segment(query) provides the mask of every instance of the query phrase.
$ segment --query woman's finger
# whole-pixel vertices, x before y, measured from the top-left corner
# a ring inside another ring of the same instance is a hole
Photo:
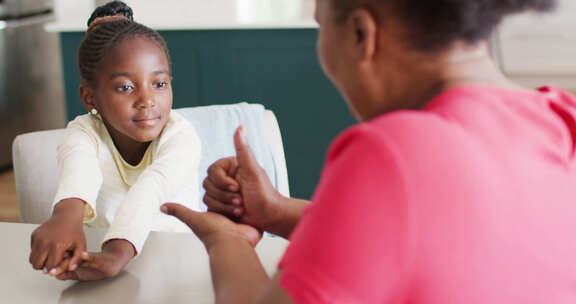
[[[238,182],[233,178],[234,174],[230,174],[236,172],[237,168],[236,169],[237,165],[233,158],[225,158],[217,161],[210,166],[207,171],[207,175],[206,179],[208,179],[217,187],[224,190],[233,191],[239,191],[240,188]]]
[[[223,203],[207,194],[205,194],[203,199],[208,207],[208,211],[218,213],[231,218],[235,218],[239,217],[243,214],[244,210],[241,206],[237,206]]]
[[[235,205],[241,205],[242,203],[241,197],[239,193],[225,190],[213,184],[208,178],[203,181],[203,186],[205,189],[207,194],[211,197],[223,203]]]
[[[234,134],[234,143],[236,152],[237,166],[255,176],[257,176],[260,170],[260,166],[257,161],[252,150],[247,141],[246,128],[242,125],[236,129],[236,131]]]

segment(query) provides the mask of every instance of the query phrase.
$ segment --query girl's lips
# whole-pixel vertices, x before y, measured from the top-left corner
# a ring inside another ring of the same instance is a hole
[[[156,125],[160,119],[158,117],[154,117],[152,118],[143,118],[133,119],[133,121],[137,126],[148,127]]]

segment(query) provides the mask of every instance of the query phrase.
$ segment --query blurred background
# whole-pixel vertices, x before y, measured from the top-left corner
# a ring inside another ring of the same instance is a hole
[[[313,19],[314,0],[125,0],[133,8],[136,21],[159,30],[167,41],[173,61],[174,75],[174,107],[237,103],[241,101],[261,103],[276,113],[282,132],[292,196],[309,199],[319,177],[327,147],[336,134],[355,122],[348,113],[345,103],[323,74],[316,58],[315,47],[317,27]],[[79,77],[76,68],[76,50],[86,28],[85,22],[95,7],[106,2],[98,0],[0,0],[0,221],[18,221],[18,212],[11,161],[11,143],[16,135],[32,131],[65,127],[66,122],[84,112],[78,98]],[[495,59],[501,67],[511,78],[529,87],[551,84],[576,92],[576,0],[560,0],[557,12],[546,16],[525,14],[516,16],[506,21],[492,38],[492,47]],[[48,204],[53,198],[46,198]]]

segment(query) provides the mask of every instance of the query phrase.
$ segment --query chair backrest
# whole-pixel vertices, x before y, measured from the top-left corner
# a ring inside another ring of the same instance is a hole
[[[216,160],[223,157],[234,155],[233,134],[236,128],[241,124],[246,126],[248,141],[255,153],[256,158],[269,176],[274,186],[285,196],[289,196],[288,178],[282,141],[279,127],[274,114],[260,105],[241,103],[242,104],[206,106],[178,109],[176,111],[190,121],[195,127],[202,142],[202,159],[199,166],[199,201],[203,200],[204,190],[201,185],[207,173],[208,166]],[[57,189],[59,172],[57,161],[57,147],[64,134],[64,129],[57,129],[23,134],[16,137],[13,143],[13,162],[16,187],[18,198],[21,221],[27,223],[42,223],[50,217],[50,207]],[[204,210],[206,205],[200,204]]]

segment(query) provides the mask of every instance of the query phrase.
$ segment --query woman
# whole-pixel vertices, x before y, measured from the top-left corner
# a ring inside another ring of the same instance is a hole
[[[351,111],[362,122],[340,135],[331,146],[323,173],[311,203],[282,197],[273,189],[244,142],[241,128],[235,136],[237,156],[214,163],[205,182],[206,202],[212,211],[201,215],[174,204],[164,205],[163,210],[185,221],[204,242],[210,255],[216,298],[219,303],[475,303],[576,303],[576,240],[571,233],[576,230],[576,176],[574,154],[576,139],[576,98],[558,89],[547,87],[537,90],[524,89],[505,78],[490,59],[487,39],[505,15],[528,10],[547,11],[554,7],[554,1],[538,0],[411,0],[317,0],[316,18],[319,24],[318,53],[325,71],[349,103]],[[291,242],[272,281],[268,279],[252,248],[259,236],[254,227],[290,238]],[[235,219],[238,224],[219,214]]]

